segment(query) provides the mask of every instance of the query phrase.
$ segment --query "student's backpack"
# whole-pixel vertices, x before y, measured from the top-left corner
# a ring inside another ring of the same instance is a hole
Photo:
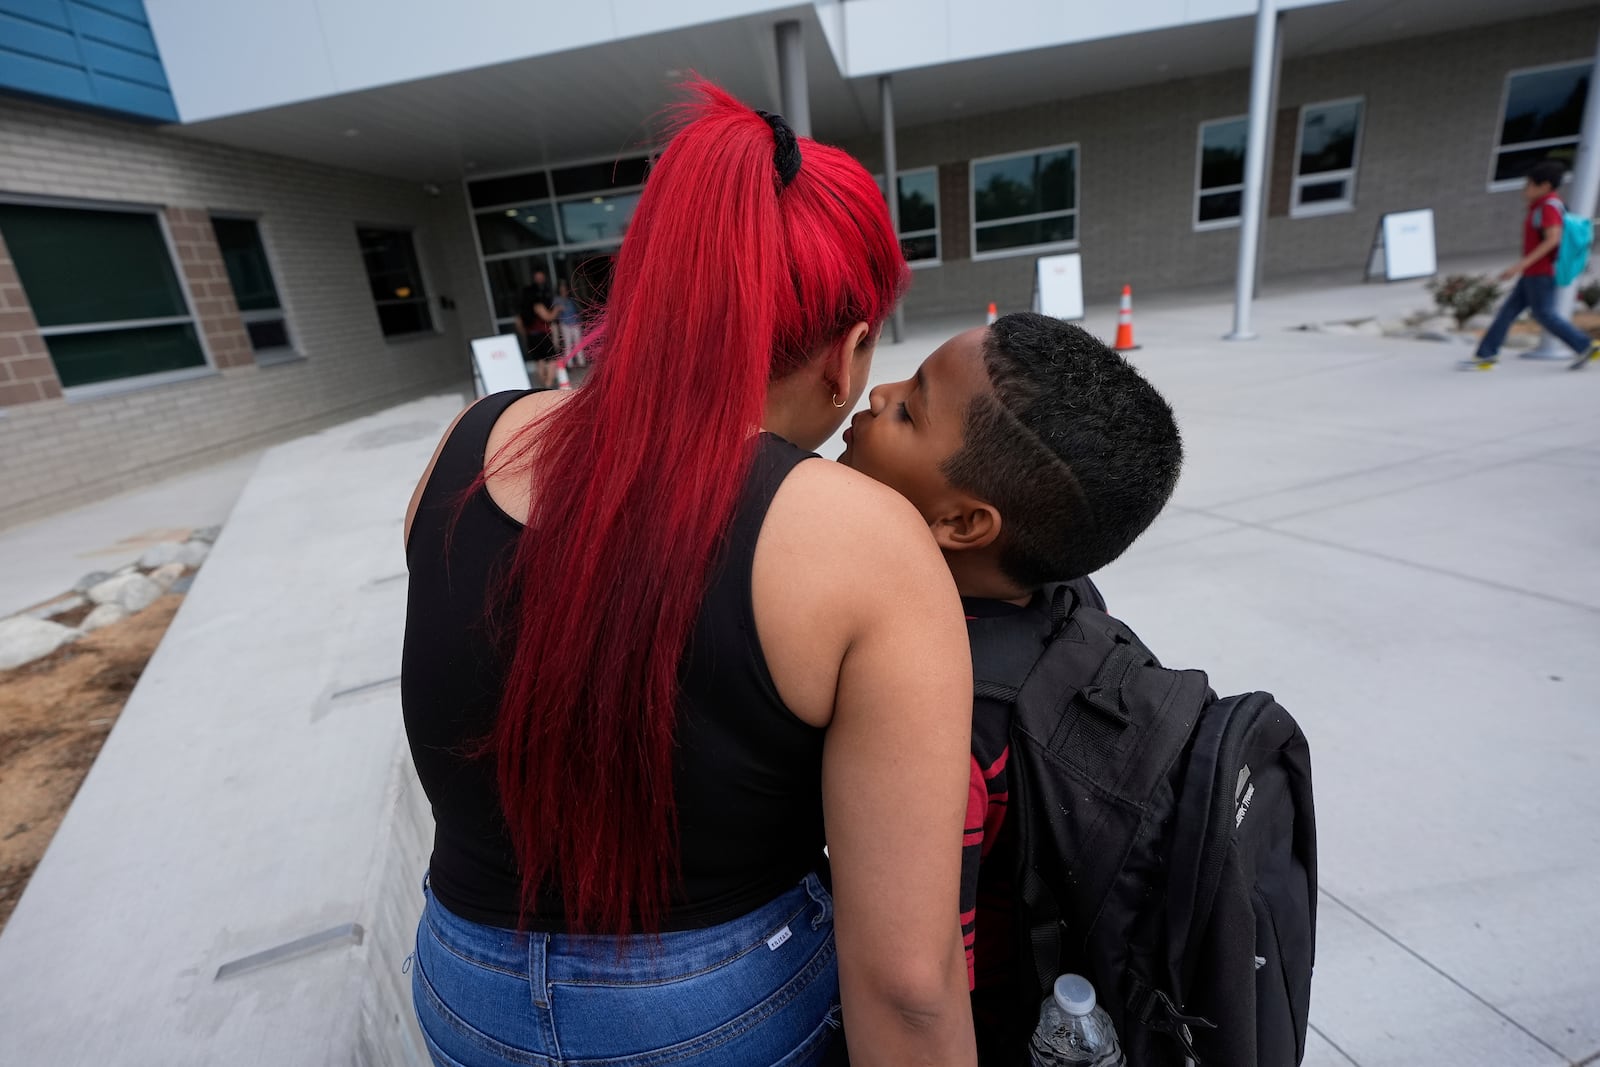
[[[1016,859],[1011,890],[1016,948],[1014,1018],[1004,1022],[1007,1065],[1026,1062],[1023,1048],[1055,976],[1069,971],[1087,976],[1113,1020],[1131,1067],[1181,1067],[1188,1058],[1205,1067],[1287,1067],[1304,1056],[1315,936],[1316,856],[1309,750],[1292,717],[1265,692],[1217,699],[1202,671],[1164,669],[1129,628],[1100,609],[1093,585],[1085,580],[1045,591],[1028,612],[969,622],[977,698],[1011,705],[1010,793],[1001,841]]]
[[[1577,280],[1586,269],[1591,252],[1593,240],[1593,224],[1591,219],[1567,211],[1563,204],[1563,223],[1561,240],[1557,253],[1555,265],[1555,281],[1558,286],[1566,286]]]

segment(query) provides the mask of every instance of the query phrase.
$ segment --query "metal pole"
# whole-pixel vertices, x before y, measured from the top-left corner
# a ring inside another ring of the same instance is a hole
[[[799,137],[812,137],[802,25],[799,21],[779,22],[776,26],[776,40],[781,110],[789,125]]]
[[[1281,77],[1285,13],[1280,11],[1275,15],[1276,25],[1272,62],[1272,77],[1267,112],[1266,145],[1271,146],[1277,144],[1277,130],[1276,125]],[[1264,241],[1264,235],[1257,243],[1258,256],[1253,281],[1253,294],[1259,298],[1264,270],[1264,256],[1260,255],[1260,249]],[[1261,197],[1264,204],[1270,203],[1272,189],[1270,165],[1264,171]]]
[[[885,193],[894,232],[898,236],[900,229],[900,212],[897,180],[898,176],[896,145],[896,137],[891,76],[885,75],[878,78],[881,114],[885,184]],[[903,307],[897,303],[894,309],[891,324],[893,342],[899,343],[904,335],[904,316]]]
[[[1570,198],[1564,198],[1571,212],[1579,216],[1594,217],[1600,192],[1600,42],[1597,42],[1595,58],[1592,63],[1578,151],[1570,187]],[[1529,357],[1568,359],[1570,351],[1546,331],[1537,350],[1528,353]],[[1577,280],[1557,291],[1556,310],[1558,315],[1570,320],[1576,306]]]
[[[1249,340],[1257,337],[1251,327],[1251,313],[1262,210],[1262,196],[1267,150],[1266,139],[1272,82],[1272,65],[1277,25],[1275,0],[1260,0],[1255,32],[1250,99],[1250,108],[1238,262],[1236,273],[1236,296],[1233,329],[1225,338],[1232,340]]]

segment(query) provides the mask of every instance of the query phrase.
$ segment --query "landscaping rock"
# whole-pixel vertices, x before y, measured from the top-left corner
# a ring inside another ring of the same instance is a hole
[[[1446,343],[1459,343],[1463,340],[1459,335],[1445,330],[1426,329],[1415,332],[1414,337],[1419,340]]]
[[[170,591],[177,580],[184,574],[185,568],[183,564],[175,562],[170,562],[158,567],[149,574],[149,578],[157,584],[164,590]]]
[[[1422,331],[1449,332],[1455,328],[1455,322],[1452,317],[1441,315],[1433,315],[1416,324],[1417,328]]]
[[[1357,334],[1365,336],[1383,336],[1384,332],[1383,326],[1375,319],[1364,319],[1351,324],[1353,331]]]
[[[178,554],[173,561],[189,567],[199,567],[209,555],[210,545],[201,541],[189,541],[181,546]]]
[[[195,529],[191,532],[189,540],[203,542],[209,544],[214,543],[220,534],[221,526],[210,526]]]
[[[114,623],[119,622],[128,617],[130,613],[119,604],[112,602],[100,604],[81,622],[81,628],[85,631],[92,631]]]
[[[31,618],[48,620],[82,607],[88,602],[82,595],[70,594],[29,610],[25,614]]]
[[[184,546],[182,543],[169,541],[156,544],[144,552],[137,563],[139,567],[148,570],[152,570],[173,562],[178,559]]]
[[[89,589],[107,580],[113,576],[108,572],[100,571],[94,571],[81,577],[74,585],[72,591],[78,593],[87,593]]]
[[[79,636],[81,631],[52,622],[24,616],[17,616],[0,621],[0,670],[8,670],[39,659]]]
[[[135,562],[124,565],[114,572],[113,577],[120,577],[140,573],[139,563]]]
[[[156,600],[163,592],[162,587],[143,574],[133,573],[114,577],[90,589],[88,594],[91,600],[100,605],[111,603],[117,604],[130,614],[143,610]]]

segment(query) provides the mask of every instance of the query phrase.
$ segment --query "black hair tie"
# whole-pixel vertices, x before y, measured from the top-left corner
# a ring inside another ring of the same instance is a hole
[[[774,155],[774,164],[779,176],[782,186],[786,188],[794,180],[801,168],[802,158],[795,133],[784,118],[780,115],[757,109],[755,113],[768,123],[772,130],[775,144]]]

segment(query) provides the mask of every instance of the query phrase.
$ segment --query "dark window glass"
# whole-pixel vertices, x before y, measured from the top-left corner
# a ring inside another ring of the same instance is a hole
[[[1199,202],[1199,222],[1235,219],[1240,217],[1242,209],[1242,191],[1237,191],[1203,194]]]
[[[474,181],[468,184],[469,201],[474,208],[483,208],[549,198],[550,194],[547,178],[543,170],[520,174]]]
[[[597,196],[559,203],[562,233],[567,244],[582,244],[605,241],[618,241],[624,236],[640,196],[639,192],[609,196]]]
[[[615,262],[616,247],[606,249],[586,250],[557,254],[553,257],[555,270],[553,281],[565,280],[569,283],[572,295],[584,315],[604,304],[608,294]]]
[[[253,219],[213,218],[212,225],[224,263],[239,309],[244,312],[277,309],[280,303],[257,224]]]
[[[1073,240],[1075,236],[1075,216],[1067,215],[1053,218],[979,228],[976,232],[977,252],[984,252]]]
[[[1202,127],[1201,140],[1200,189],[1204,190],[1222,186],[1241,185],[1244,181],[1244,166],[1248,126],[1247,119],[1207,124]]]
[[[1588,65],[1513,75],[1510,79],[1500,139],[1500,145],[1513,145],[1525,142],[1578,136],[1588,90]]]
[[[937,260],[939,256],[937,235],[929,235],[902,239],[900,243],[904,257],[909,262],[913,262],[925,260]]]
[[[556,169],[552,173],[555,196],[560,197],[619,188],[635,187],[644,184],[648,165],[648,157],[631,157],[612,161],[579,165]]]
[[[478,214],[476,221],[483,253],[487,255],[551,247],[557,243],[553,205],[546,201],[501,209]]]
[[[1524,180],[1534,166],[1545,159],[1561,160],[1570,168],[1574,165],[1578,144],[1577,140],[1566,144],[1542,147],[1534,149],[1504,151],[1497,154],[1494,181]]]
[[[1304,204],[1341,200],[1347,198],[1347,182],[1342,179],[1333,181],[1303,184],[1299,188],[1299,203]]]
[[[976,221],[980,223],[1045,212],[1069,210],[1075,207],[1075,149],[1060,149],[1045,152],[977,163],[973,169]]]
[[[153,214],[0,204],[0,227],[40,328],[190,315],[158,221]]]
[[[62,385],[68,387],[203,366],[205,360],[194,326],[190,323],[48,336],[46,342]]]
[[[936,229],[937,223],[937,173],[931,169],[908,175],[901,175],[898,179],[899,194],[900,228],[902,233]]]
[[[534,270],[545,270],[550,279],[550,269],[549,256],[542,254],[496,260],[485,263],[490,286],[495,315],[498,319],[515,317],[519,295],[531,283]]]
[[[358,228],[357,232],[373,298],[377,306],[384,336],[390,336],[427,331],[432,328],[431,313],[411,235],[408,231]]]
[[[1302,132],[1298,174],[1307,175],[1353,168],[1361,108],[1360,101],[1307,108],[1302,112]]]
[[[290,340],[285,321],[279,318],[245,322],[245,328],[254,350],[258,351],[285,348],[290,347]]]

